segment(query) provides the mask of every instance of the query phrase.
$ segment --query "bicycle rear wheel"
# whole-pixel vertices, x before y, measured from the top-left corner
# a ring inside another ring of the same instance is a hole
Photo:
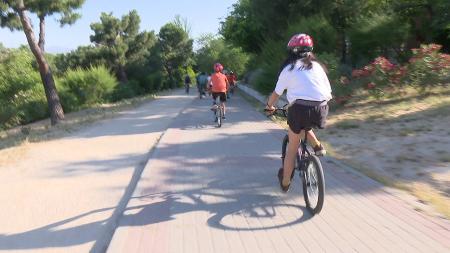
[[[220,105],[216,111],[217,127],[219,127],[219,129],[222,125],[222,123],[223,109]]]
[[[325,189],[325,183],[323,169],[320,161],[318,157],[314,155],[309,155],[304,165],[304,169],[302,178],[303,188],[303,193],[307,208],[313,215],[319,213],[322,209],[324,201]]]

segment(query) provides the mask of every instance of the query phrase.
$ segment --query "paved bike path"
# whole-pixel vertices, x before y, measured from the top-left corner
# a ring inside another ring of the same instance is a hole
[[[104,120],[78,130],[61,139],[24,145],[24,152],[18,161],[0,167],[0,252],[104,252],[114,230],[116,221],[131,194],[138,177],[148,159],[150,151],[170,123],[184,107],[193,100],[194,96],[187,96],[182,89],[164,93],[154,100],[135,108],[120,112],[115,118]]]
[[[222,128],[214,128],[212,114],[209,110],[210,100],[194,100],[190,106],[179,115],[164,134],[149,161],[121,219],[107,252],[316,252],[450,252],[450,225],[448,221],[429,217],[415,210],[400,198],[392,194],[381,185],[338,164],[331,159],[322,159],[325,170],[326,192],[324,208],[320,215],[312,217],[306,210],[297,176],[288,195],[280,193],[276,176],[280,163],[280,148],[284,130],[257,112],[240,97],[233,97],[228,104],[229,112]]]

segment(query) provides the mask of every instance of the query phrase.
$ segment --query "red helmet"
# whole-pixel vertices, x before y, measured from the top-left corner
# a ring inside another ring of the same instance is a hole
[[[305,34],[295,34],[290,40],[287,45],[288,49],[297,52],[301,53],[302,52],[311,52],[313,49],[313,41],[311,37],[309,35]]]
[[[216,72],[221,72],[223,70],[223,66],[219,63],[215,63],[214,66],[215,73]]]

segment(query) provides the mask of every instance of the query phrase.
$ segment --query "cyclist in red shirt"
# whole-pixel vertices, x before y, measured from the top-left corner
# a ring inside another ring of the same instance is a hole
[[[226,110],[225,103],[227,99],[226,93],[229,88],[229,83],[226,76],[222,73],[223,69],[223,67],[220,63],[216,63],[215,65],[214,63],[214,69],[215,73],[211,75],[211,78],[208,84],[208,86],[212,92],[213,101],[213,107],[215,106],[215,102],[217,97],[219,97],[221,104],[222,105],[224,110],[224,114],[223,118],[225,119],[225,114]]]
[[[229,93],[234,94],[234,89],[236,85],[237,77],[234,73],[233,71],[230,71],[226,76],[230,86]]]

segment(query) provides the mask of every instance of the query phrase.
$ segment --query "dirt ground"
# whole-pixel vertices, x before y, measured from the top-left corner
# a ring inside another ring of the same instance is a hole
[[[357,98],[346,106],[330,113],[327,130],[317,132],[320,138],[328,143],[328,147],[333,155],[350,163],[354,167],[374,178],[388,185],[408,190],[425,203],[429,204],[446,217],[450,219],[450,87],[440,87],[427,94],[413,90],[404,91],[391,98],[386,98],[378,101],[373,99],[361,98],[364,94]]]

